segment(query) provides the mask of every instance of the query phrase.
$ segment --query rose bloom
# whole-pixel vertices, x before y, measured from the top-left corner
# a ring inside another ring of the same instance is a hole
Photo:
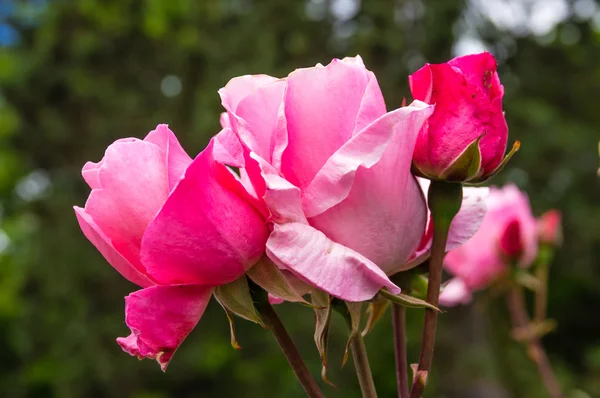
[[[268,233],[264,217],[258,202],[249,195],[233,173],[220,163],[215,162],[213,141],[193,160],[187,155],[166,125],[160,125],[142,140],[134,138],[120,139],[108,147],[102,160],[97,163],[88,162],[81,173],[92,190],[84,208],[74,207],[82,231],[112,266],[126,278],[143,288],[126,297],[125,321],[132,334],[117,340],[125,351],[136,356],[156,359],[164,371],[174,352],[199,321],[207,305],[214,287],[231,282],[243,275],[263,254]]]
[[[527,196],[514,185],[508,185],[502,188],[491,187],[489,194],[486,198],[487,212],[479,229],[467,242],[450,251],[444,259],[444,265],[447,271],[456,277],[441,293],[440,302],[444,305],[451,305],[469,301],[471,291],[484,289],[507,272],[512,264],[525,268],[530,266],[536,258],[538,250],[538,229],[536,220],[532,213]]]
[[[429,179],[462,182],[480,182],[489,178],[501,168],[507,144],[508,129],[502,109],[502,100],[504,89],[499,80],[496,61],[490,53],[485,53],[463,56],[441,64],[427,64],[409,77],[410,88],[414,99],[435,105],[435,112],[424,124],[419,133],[413,155],[413,168],[416,174]]]

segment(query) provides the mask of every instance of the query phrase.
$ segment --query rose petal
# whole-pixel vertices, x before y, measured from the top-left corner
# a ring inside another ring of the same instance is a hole
[[[366,129],[376,138],[357,147],[357,154],[363,148],[369,148],[368,143],[387,137],[389,143],[382,153],[378,162],[358,168],[352,182],[348,187],[349,195],[337,204],[319,215],[309,218],[310,224],[322,231],[333,240],[360,253],[375,263],[386,273],[406,261],[416,248],[425,229],[426,208],[423,196],[410,171],[411,158],[416,138],[420,128],[433,109],[421,103],[413,106],[401,108],[382,117],[380,122],[388,118],[392,125],[376,122]],[[348,155],[338,157],[346,160],[346,164],[342,163],[341,169],[355,159],[357,164],[360,160],[359,154],[354,159]],[[330,200],[326,195],[314,202],[320,208]],[[324,192],[341,191],[340,184],[331,184]],[[349,143],[361,137],[363,132],[356,136]],[[330,160],[339,155],[343,150],[339,150]],[[306,192],[302,199],[308,198]]]
[[[312,181],[303,192],[303,207],[307,217],[314,217],[339,203],[347,197],[354,183],[354,177],[358,167],[371,168],[382,158],[390,142],[394,142],[387,154],[386,166],[381,167],[371,174],[379,176],[385,186],[380,189],[386,189],[390,185],[389,178],[392,173],[399,173],[402,180],[406,180],[409,170],[412,153],[419,130],[427,118],[433,113],[433,108],[421,102],[416,102],[410,106],[400,108],[381,117],[341,146],[326,162]],[[403,187],[392,187],[392,189],[400,189]],[[367,185],[365,189],[371,188]]]
[[[188,154],[184,151],[176,137],[166,124],[160,124],[144,138],[144,141],[153,143],[162,149],[165,155],[165,161],[168,172],[169,186],[169,190],[172,190],[174,187],[182,177],[186,169],[192,161]]]
[[[95,223],[91,216],[86,213],[85,210],[79,207],[74,207],[75,213],[81,229],[86,237],[98,250],[111,265],[124,277],[131,282],[143,287],[151,286],[155,283],[143,274],[144,270],[138,269],[118,252],[113,246],[110,240],[99,228]]]
[[[88,185],[92,189],[100,189],[101,187],[100,181],[98,175],[99,170],[102,165],[102,159],[99,163],[90,162],[86,162],[82,170],[82,176]]]
[[[114,248],[139,270],[143,268],[139,262],[139,254],[142,237],[146,229],[167,198],[169,191],[167,170],[164,152],[155,144],[135,139],[117,141],[108,147],[98,172],[101,189],[93,189],[85,205],[85,212],[92,217],[99,230],[110,239]]]
[[[333,60],[328,66],[299,69],[289,75],[285,95],[285,116],[287,121],[288,143],[282,159],[281,170],[287,179],[295,185],[304,188],[308,185],[330,156],[338,150],[355,132],[357,116],[361,107],[371,76],[364,66],[355,63]],[[372,93],[365,101],[371,101]],[[365,124],[364,116],[360,124]],[[366,115],[374,112],[365,112]]]
[[[452,307],[461,304],[468,304],[472,298],[472,294],[462,279],[454,278],[449,281],[445,287],[443,287],[439,297],[439,301],[440,305],[448,307]]]
[[[281,268],[288,270],[307,283],[343,300],[352,301],[363,301],[372,298],[381,288],[386,287],[395,294],[400,291],[375,264],[363,256],[329,239],[321,232],[308,225],[300,223],[288,223],[280,225],[276,223],[267,243],[267,255]]]
[[[139,358],[148,358],[157,360],[164,372],[174,353],[197,324],[204,312],[212,294],[213,288],[199,285],[174,285],[166,286],[156,285],[133,293],[125,298],[126,304],[125,315],[126,323],[132,332],[127,338],[118,338],[117,341],[124,351]]]
[[[197,156],[152,223],[148,226],[142,242],[142,260],[146,267],[148,274],[163,284],[185,283],[195,283],[219,285],[233,281],[239,277],[263,255],[268,232],[263,218],[251,204],[252,199],[240,183],[226,167],[214,161],[212,153],[214,143],[212,139],[207,148]]]

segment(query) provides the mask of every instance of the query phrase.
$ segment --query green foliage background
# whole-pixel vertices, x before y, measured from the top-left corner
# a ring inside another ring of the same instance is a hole
[[[113,339],[128,334],[123,318],[123,297],[136,288],[118,275],[80,233],[71,206],[84,204],[88,191],[79,173],[85,161],[101,159],[105,147],[120,136],[142,137],[160,122],[169,123],[191,155],[198,153],[217,130],[221,109],[217,90],[233,77],[254,72],[282,76],[296,68],[359,53],[377,76],[390,109],[400,106],[403,96],[410,97],[406,76],[426,61],[440,62],[450,58],[462,26],[473,30],[501,60],[500,73],[506,89],[505,108],[512,140],[519,139],[523,148],[494,183],[515,182],[528,192],[536,213],[558,207],[564,214],[565,242],[551,270],[550,316],[558,321],[558,329],[543,340],[562,383],[570,397],[600,397],[600,267],[600,185],[597,176],[600,115],[600,22],[572,14],[542,38],[524,31],[499,28],[483,17],[475,26],[464,21],[473,2],[454,0],[341,1],[359,8],[341,19],[339,0],[89,0],[22,1],[0,0],[0,7],[12,7],[15,11],[0,21],[18,32],[20,41],[0,47],[0,247],[6,247],[0,253],[0,397],[111,397],[152,398],[175,397],[300,397],[304,396],[270,335],[254,324],[238,321],[240,352],[230,348],[227,319],[214,301],[196,330],[188,338],[164,375],[153,361],[139,361],[121,352]],[[455,309],[443,314],[429,397],[546,397],[542,385],[521,347],[511,341],[503,303],[495,297],[480,293],[476,304]],[[389,313],[366,340],[380,397],[392,397],[395,393],[391,328]],[[285,304],[278,308],[314,374],[319,375],[320,365],[312,340],[313,315],[309,308]],[[351,363],[339,369],[346,334],[341,319],[334,319],[330,377],[338,388],[324,387],[327,397],[359,397]],[[409,354],[417,361],[422,313],[413,309],[409,313]],[[171,74],[183,84],[179,95],[164,96],[160,84]]]

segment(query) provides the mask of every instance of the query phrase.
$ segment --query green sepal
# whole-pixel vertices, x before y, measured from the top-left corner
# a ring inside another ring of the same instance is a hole
[[[476,178],[481,168],[481,151],[479,145],[481,140],[484,135],[482,134],[467,146],[463,152],[453,161],[451,165],[442,172],[438,180],[453,182],[462,182],[469,181]]]
[[[346,344],[343,358],[342,363],[342,369],[345,365],[349,357],[351,343],[352,343],[354,339],[358,337],[360,332],[360,326],[362,307],[362,302],[345,302],[347,310],[347,317],[349,317],[349,325],[350,333]]]
[[[500,164],[490,173],[484,176],[478,177],[468,181],[466,185],[474,185],[483,183],[489,180],[501,171],[513,156],[520,148],[520,142],[516,141],[513,146],[509,152],[504,158]]]
[[[393,294],[385,289],[381,289],[378,293],[390,301],[408,308],[426,308],[440,312],[442,312],[439,308],[431,304],[424,300],[408,295],[400,293],[401,294]]]
[[[368,304],[367,310],[368,318],[365,326],[362,332],[363,337],[367,335],[374,327],[376,323],[386,312],[389,306],[389,300],[385,299],[380,295],[376,295]]]
[[[311,300],[314,307],[315,315],[315,325],[314,340],[322,362],[322,367],[321,376],[324,382],[333,386],[335,385],[327,378],[328,358],[328,345],[331,315],[331,297],[326,293],[316,289],[311,294]]]
[[[215,288],[214,295],[216,299],[226,311],[230,312],[245,319],[259,324],[264,327],[264,325],[255,307],[246,276],[244,275],[233,282]]]
[[[248,277],[255,283],[268,292],[287,301],[298,302],[309,306],[313,306],[301,296],[288,281],[275,264],[268,258],[268,257],[264,256],[247,272]]]

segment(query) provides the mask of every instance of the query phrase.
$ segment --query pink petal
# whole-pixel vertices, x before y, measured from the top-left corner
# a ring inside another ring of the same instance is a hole
[[[266,160],[270,162],[277,135],[278,114],[282,104],[285,81],[264,75],[248,75],[232,79],[219,93],[224,107],[227,111],[229,124],[234,132],[239,136],[241,140],[251,151],[255,152]]]
[[[302,280],[311,285],[325,291],[334,296],[347,301],[363,301],[372,298],[381,288],[386,287],[395,294],[400,291],[375,264],[363,256],[329,239],[321,232],[305,224],[300,223],[274,224],[274,229],[267,242],[267,254],[279,267],[290,271]]]
[[[466,285],[461,279],[457,278],[452,278],[445,287],[443,287],[439,297],[439,301],[440,305],[448,307],[452,307],[461,304],[468,304],[472,298],[472,294]]]
[[[132,332],[127,338],[118,338],[117,341],[124,351],[139,358],[148,358],[157,360],[164,372],[174,353],[197,324],[204,312],[212,294],[213,288],[199,285],[174,285],[166,286],[156,285],[133,293],[125,298],[126,304],[125,315],[126,323]]]
[[[228,113],[226,112],[222,112],[220,115],[220,119],[219,119],[221,127],[224,129],[229,128],[231,128],[231,125]]]
[[[252,93],[259,87],[265,84],[278,80],[277,78],[266,75],[245,75],[231,79],[219,92],[224,107],[232,112],[236,111],[239,103],[245,98]]]
[[[259,87],[250,95],[241,100],[237,107],[235,114],[238,120],[237,132],[250,149],[265,160],[271,161],[273,151],[276,144],[276,140],[279,134],[277,130],[279,126],[279,113],[283,111],[282,107],[283,103],[283,95],[286,84],[284,80],[278,80]]]
[[[156,145],[149,142],[133,139],[117,141],[108,147],[98,173],[101,189],[93,189],[86,203],[85,212],[92,217],[96,225],[110,240],[117,251],[138,269],[144,269],[139,262],[139,256],[141,241],[144,232],[167,198],[169,192],[167,168],[163,151]]]
[[[481,225],[487,210],[485,199],[489,194],[489,188],[485,187],[463,187],[463,199],[460,210],[453,220],[450,227],[446,249],[448,252],[466,242],[477,232]]]
[[[248,194],[240,183],[226,167],[214,161],[212,153],[214,143],[212,139],[207,148],[197,156],[152,223],[148,226],[142,242],[142,260],[149,274],[162,284],[193,283],[220,285],[236,280],[263,255],[268,232],[264,219],[252,205],[253,198]]]
[[[372,76],[363,66],[356,63],[333,60],[329,65],[297,70],[288,76],[285,97],[285,116],[287,121],[288,143],[282,159],[281,169],[286,178],[295,185],[303,188],[307,186],[325,163],[344,143],[350,139],[356,130],[357,117],[361,108],[365,109],[363,102],[373,101],[381,106],[380,98],[375,94],[376,90],[371,87],[367,95],[365,93]],[[366,115],[374,115],[378,113],[370,110],[361,117],[360,125],[367,124]],[[379,115],[385,113],[385,108],[381,108]]]
[[[97,226],[91,216],[86,213],[85,210],[79,207],[74,207],[75,213],[81,229],[86,237],[98,250],[111,265],[124,277],[131,282],[143,287],[147,287],[154,284],[144,273],[143,269],[138,269],[118,252],[113,246],[110,240]]]
[[[162,149],[166,157],[165,160],[168,172],[169,186],[169,190],[172,190],[181,178],[186,169],[192,161],[192,160],[187,154],[181,146],[174,133],[170,130],[166,124],[160,124],[144,138],[144,141],[153,143]]]
[[[88,185],[92,189],[100,189],[101,187],[100,181],[98,175],[99,170],[102,165],[102,159],[100,162],[96,163],[91,162],[87,162],[84,166],[82,170],[82,176]]]
[[[372,123],[345,143],[328,159],[312,181],[303,192],[303,207],[307,217],[314,217],[339,203],[347,197],[354,183],[354,176],[359,167],[370,168],[380,161],[386,152],[385,165],[378,167],[372,174],[385,182],[381,181],[386,187],[390,185],[389,179],[391,174],[399,174],[401,180],[405,181],[410,172],[410,163],[417,135],[420,128],[433,111],[433,107],[427,105],[421,102],[416,102],[410,106],[401,108],[386,114]],[[391,188],[402,190],[404,185]],[[390,149],[386,151],[389,143]],[[385,190],[388,188],[380,187]]]
[[[220,163],[234,167],[243,167],[244,161],[243,148],[236,134],[229,128],[224,128],[212,139],[214,140],[213,155],[216,161]]]
[[[421,103],[416,106],[403,107],[379,119],[389,118],[393,120],[390,127],[383,123],[376,122],[366,129],[376,138],[387,137],[389,143],[381,154],[378,162],[358,168],[352,182],[348,185],[349,195],[334,206],[314,217],[309,218],[310,224],[326,234],[330,239],[359,253],[375,263],[386,273],[406,261],[417,247],[425,229],[426,208],[422,192],[410,172],[411,157],[418,132],[422,125],[433,109]],[[356,149],[369,148],[370,141],[366,141]],[[326,192],[339,191],[341,187],[333,185]],[[353,141],[367,133],[361,133],[353,137]],[[348,154],[339,158],[353,160]],[[360,150],[357,150],[356,159],[360,160]],[[327,203],[328,198],[324,197],[321,201]],[[330,160],[334,158],[342,151],[338,151]],[[364,155],[363,160],[370,157]],[[343,174],[339,172],[331,175]]]

